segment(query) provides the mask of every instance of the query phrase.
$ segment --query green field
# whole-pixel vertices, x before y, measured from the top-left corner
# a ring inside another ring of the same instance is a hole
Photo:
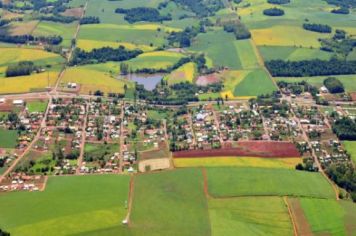
[[[4,194],[0,194],[0,205],[1,211],[0,218],[1,226],[11,233],[11,235],[39,235],[39,231],[43,235],[97,235],[104,232],[104,235],[122,235],[125,230],[121,223],[126,214],[125,204],[128,196],[129,176],[109,175],[97,175],[95,176],[82,176],[50,177],[45,192],[17,192]]]
[[[276,87],[268,75],[266,71],[261,69],[257,69],[248,73],[244,79],[239,83],[238,83],[233,92],[235,96],[256,96],[265,94],[269,94],[276,90]]]
[[[281,198],[277,197],[250,197],[246,198],[242,197],[243,198],[219,199],[213,199],[209,200],[209,210],[212,232],[212,236],[218,236],[222,235],[227,236],[242,235],[246,236],[261,235],[277,235],[284,236],[293,235],[292,227],[287,208]]]
[[[47,107],[48,102],[46,101],[29,101],[31,102],[27,102],[26,106],[27,106],[29,112],[45,112]]]
[[[356,165],[356,142],[354,141],[344,141],[343,144],[345,147],[347,151],[351,156],[351,158]]]
[[[241,63],[243,69],[250,69],[259,68],[260,66],[258,59],[252,45],[251,44],[251,40],[238,40],[236,41],[235,42],[235,46],[236,46],[239,58],[239,60]]]
[[[223,168],[207,168],[208,185],[210,194],[215,197],[251,196],[261,195],[276,196],[307,196],[321,198],[334,198],[335,194],[331,186],[323,176],[319,173],[303,172],[294,170],[265,168],[253,168],[243,167],[239,168],[229,167]]]
[[[351,202],[330,200],[301,198],[303,199],[299,199],[300,202],[305,215],[310,225],[313,232],[318,235],[330,235],[334,236],[341,235],[355,235],[356,219],[356,208],[355,204]]]
[[[17,144],[17,140],[18,136],[17,130],[7,130],[0,128],[0,148],[15,148]]]
[[[304,48],[297,47],[279,46],[260,46],[259,50],[263,57],[265,61],[272,60],[277,60],[277,59],[294,61],[315,59],[328,60],[331,58],[332,54],[318,49]]]
[[[232,69],[242,69],[242,63],[239,58],[236,40],[233,34],[220,30],[214,30],[203,34],[199,34],[194,42],[190,48],[190,50],[200,52],[204,52],[213,62],[213,66],[226,66]]]
[[[276,77],[275,80],[277,81],[296,82],[305,81],[319,88],[323,85],[323,81],[329,76],[317,76],[313,77]],[[339,75],[335,76],[331,76],[338,78],[343,84],[347,92],[351,92],[356,91],[356,75]]]
[[[131,214],[131,228],[136,235],[177,235],[210,235],[210,229],[207,202],[203,190],[203,179],[201,171],[197,169],[181,169],[174,171],[155,173],[144,175],[139,175],[135,177],[133,206]]]

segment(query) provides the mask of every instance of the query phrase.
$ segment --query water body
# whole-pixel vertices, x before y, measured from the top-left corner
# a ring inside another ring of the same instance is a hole
[[[164,76],[164,74],[132,74],[125,77],[128,79],[136,82],[141,85],[143,85],[146,90],[152,91],[156,86],[156,85],[160,83]]]

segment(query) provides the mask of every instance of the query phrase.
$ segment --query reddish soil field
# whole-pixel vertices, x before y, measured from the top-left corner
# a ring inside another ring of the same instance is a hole
[[[269,158],[286,157],[300,157],[300,154],[294,144],[289,142],[257,141],[243,141],[238,143],[237,147],[233,148],[227,148],[207,150],[191,150],[174,152],[173,155],[174,158],[183,158],[206,157],[229,156],[240,156],[263,157]]]
[[[207,86],[207,85],[216,83],[220,81],[220,78],[215,74],[209,74],[211,75],[207,75],[199,76],[196,81],[196,84],[200,86]]]
[[[288,205],[290,206],[292,217],[296,227],[297,234],[299,235],[308,236],[312,236],[313,234],[311,228],[309,224],[302,208],[298,199],[294,198],[288,198]]]
[[[83,9],[81,8],[70,8],[72,9],[67,9],[62,15],[66,16],[81,17],[83,13]]]

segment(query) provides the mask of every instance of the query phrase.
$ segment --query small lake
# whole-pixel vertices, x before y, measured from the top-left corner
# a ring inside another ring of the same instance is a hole
[[[125,78],[129,80],[134,81],[141,85],[143,85],[146,90],[152,91],[156,86],[162,80],[164,76],[164,74],[130,74],[132,75],[127,75]]]

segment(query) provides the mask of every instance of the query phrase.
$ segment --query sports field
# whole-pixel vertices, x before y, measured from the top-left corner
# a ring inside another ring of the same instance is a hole
[[[164,232],[165,235],[175,235],[178,231],[180,235],[210,235],[210,229],[208,211],[208,204],[203,192],[203,180],[202,171],[195,169],[182,169],[178,170],[156,173],[135,176],[133,207],[131,213],[131,219],[130,226],[135,235],[159,235]]]
[[[206,158],[178,158],[174,159],[174,165],[179,168],[186,167],[217,167],[228,166],[233,167],[231,166],[238,167],[256,167],[271,168],[275,168],[294,169],[297,164],[301,162],[301,158],[270,158],[248,157],[210,157]]]
[[[31,101],[27,102],[26,106],[29,112],[45,112],[47,107],[48,102],[46,101],[41,101],[37,100],[35,101]]]
[[[125,205],[128,197],[129,181],[129,176],[109,175],[97,175],[95,176],[76,176],[50,177],[45,192],[17,192],[4,194],[0,195],[0,205],[1,211],[0,218],[1,226],[3,227],[13,235],[38,235],[40,231],[42,235],[96,235],[103,232],[107,235],[122,235],[125,230],[120,222],[125,218],[126,212]]]
[[[265,236],[269,235],[292,236],[293,232],[292,226],[287,209],[281,197],[240,197],[242,198],[218,199],[209,199],[209,213],[212,231],[211,235],[216,236],[224,235],[225,236],[243,235],[249,236],[258,235]]]
[[[216,168],[207,168],[207,174],[209,190],[210,194],[215,197],[251,196],[265,195],[272,196],[307,196],[321,198],[334,198],[335,194],[331,186],[323,176],[319,173],[303,172],[294,170],[282,169],[260,168],[238,167],[240,168],[228,167],[218,167]]]

